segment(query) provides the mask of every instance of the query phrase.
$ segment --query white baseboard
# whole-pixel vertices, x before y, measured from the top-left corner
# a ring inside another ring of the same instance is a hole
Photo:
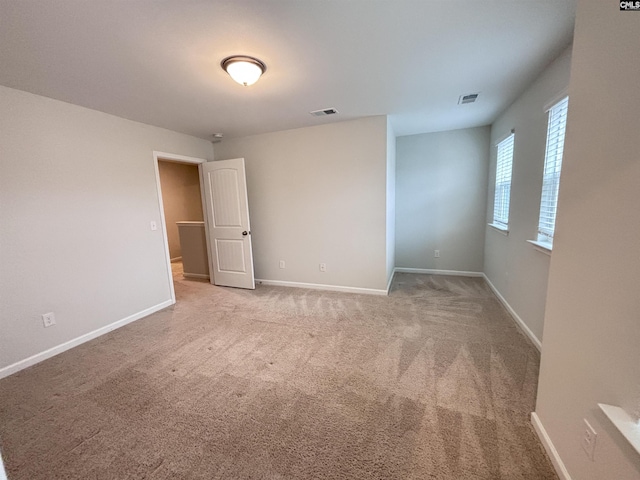
[[[114,330],[172,305],[174,301],[168,300],[163,302],[93,331],[39,353],[0,369],[0,379],[10,375],[63,352]]]
[[[485,275],[481,272],[449,270],[427,269],[417,268],[396,267],[393,273],[410,273],[419,274],[442,275],[456,276],[475,277],[482,277]]]
[[[538,350],[541,351],[542,346],[541,342],[529,328],[510,305],[485,274],[481,274],[493,292],[499,300],[507,310],[515,321],[517,325],[521,330],[531,341]]]
[[[7,480],[7,478],[3,463],[2,458],[0,455],[0,480]]]
[[[199,278],[208,279],[211,277],[207,274],[201,274],[187,273],[183,273],[183,276],[189,278]]]
[[[563,462],[540,420],[536,412],[531,412],[531,421],[538,436],[544,448],[551,460],[555,470],[561,480],[572,480]]]
[[[388,296],[389,294],[393,279],[397,270],[395,267],[394,268],[390,277],[387,284],[386,293]]]
[[[387,295],[387,290],[381,289],[374,289],[358,287],[353,287],[330,285],[296,282],[260,279],[256,279],[255,282],[265,285],[280,286],[311,289],[352,293],[376,295]]]

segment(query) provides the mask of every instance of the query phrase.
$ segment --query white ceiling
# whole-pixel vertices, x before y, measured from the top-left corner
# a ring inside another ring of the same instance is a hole
[[[576,0],[181,0],[0,0],[0,84],[204,138],[219,131],[229,138],[382,114],[390,115],[397,136],[489,124],[572,40]],[[231,53],[256,56],[267,64],[267,72],[255,86],[243,87],[232,81],[218,64]],[[335,106],[341,114],[331,117],[313,117],[308,111]],[[481,92],[476,104],[457,106],[459,94]]]

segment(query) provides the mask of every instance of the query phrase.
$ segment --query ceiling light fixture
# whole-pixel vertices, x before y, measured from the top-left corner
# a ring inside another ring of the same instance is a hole
[[[226,57],[221,63],[221,67],[229,74],[234,81],[244,86],[248,86],[254,84],[266,70],[266,65],[258,59],[248,56],[235,55],[235,56]]]

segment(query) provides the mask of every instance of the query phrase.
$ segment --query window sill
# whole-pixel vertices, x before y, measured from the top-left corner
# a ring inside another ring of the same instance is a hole
[[[548,243],[531,240],[527,240],[528,243],[532,244],[535,249],[540,252],[550,256],[552,252],[552,244]]]
[[[509,230],[503,226],[497,224],[491,223],[489,223],[488,226],[501,233],[506,236],[508,236],[509,232]]]
[[[640,424],[633,419],[626,411],[619,407],[603,404],[597,404],[600,408],[613,424],[617,428],[636,451],[640,454]]]

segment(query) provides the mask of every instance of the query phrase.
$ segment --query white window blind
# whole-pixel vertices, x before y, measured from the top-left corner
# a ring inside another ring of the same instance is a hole
[[[494,209],[493,220],[493,225],[507,229],[509,220],[509,208],[511,188],[512,170],[514,146],[514,133],[511,133],[508,137],[501,141],[497,146],[496,178],[495,183]]]
[[[562,162],[568,106],[568,97],[564,98],[549,109],[549,117],[542,190],[537,241],[552,244],[554,234],[560,178]]]

